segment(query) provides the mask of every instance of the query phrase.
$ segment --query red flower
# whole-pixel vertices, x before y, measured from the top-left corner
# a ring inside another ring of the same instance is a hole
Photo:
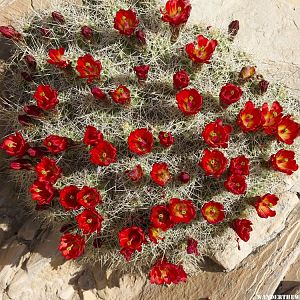
[[[151,226],[150,228],[149,226],[149,237],[150,241],[156,244],[158,243],[158,240],[162,240],[165,238],[160,236],[160,233],[164,231],[160,228],[156,228],[158,227]]]
[[[232,127],[229,125],[222,125],[222,119],[218,119],[214,122],[212,122],[206,125],[202,133],[202,136],[206,143],[212,147],[219,147],[226,148],[228,147],[229,135],[232,131]]]
[[[65,23],[65,19],[63,15],[59,12],[56,11],[52,12],[52,15],[51,13],[53,21],[55,21],[57,23],[63,24]]]
[[[139,24],[139,20],[137,19],[136,14],[133,10],[129,9],[129,10],[120,9],[116,14],[116,15],[114,19],[114,28],[119,31],[119,33],[127,36],[131,36],[134,32]]]
[[[243,94],[243,92],[241,88],[233,84],[229,83],[222,87],[222,88],[219,95],[220,103],[222,107],[226,108],[230,105],[239,101]]]
[[[190,174],[186,172],[181,172],[178,177],[179,180],[183,183],[188,183],[190,180]]]
[[[26,114],[36,117],[40,117],[44,116],[44,113],[42,109],[37,106],[33,105],[25,105],[23,109]]]
[[[131,255],[136,251],[140,252],[142,249],[142,244],[146,244],[146,240],[145,235],[141,227],[133,226],[131,227],[122,229],[119,233],[119,243],[121,248],[122,248],[120,252],[125,258],[128,262],[131,258]]]
[[[198,256],[200,255],[197,246],[198,248],[198,244],[197,240],[196,240],[192,238],[188,238],[187,241],[187,253],[190,254],[196,254],[194,255]]]
[[[159,228],[165,231],[169,229],[174,226],[174,224],[171,219],[170,212],[168,207],[163,205],[157,205],[152,207],[151,212],[150,220],[152,224],[155,228]]]
[[[162,17],[162,21],[165,22],[169,23],[172,27],[177,27],[181,25],[186,23],[190,15],[191,7],[192,9],[190,2],[189,4],[189,0],[168,0],[165,6],[165,10],[161,9]]]
[[[136,165],[132,170],[129,170],[125,171],[126,175],[128,176],[131,181],[136,182],[140,181],[141,180],[143,176],[143,172],[142,168],[140,164]]]
[[[262,125],[263,129],[266,134],[271,135],[275,133],[277,128],[277,126],[280,121],[282,117],[282,112],[283,110],[281,106],[278,101],[274,101],[269,111],[268,107],[268,103],[264,103],[262,106]]]
[[[61,168],[57,166],[56,161],[47,157],[43,157],[40,162],[36,165],[35,170],[39,181],[46,181],[51,183],[52,184],[56,183],[56,182],[61,176],[62,170]]]
[[[92,126],[88,125],[86,128],[85,135],[84,133],[83,143],[87,145],[88,146],[95,146],[101,142],[103,141],[103,134],[96,128]]]
[[[64,151],[68,148],[68,138],[59,136],[57,135],[51,135],[47,137],[44,140],[43,144],[47,147],[48,151],[52,153],[52,154],[56,154],[60,153]]]
[[[27,64],[28,68],[32,70],[32,71],[36,70],[37,64],[36,60],[35,60],[34,56],[33,56],[29,54],[25,55],[24,59]]]
[[[58,249],[67,260],[71,259],[75,259],[82,255],[84,253],[85,245],[85,240],[81,235],[77,234],[65,233],[61,238],[60,244]]]
[[[37,201],[38,204],[41,205],[50,204],[52,201],[55,195],[55,191],[53,187],[49,182],[36,180],[31,186],[29,190],[32,195],[32,200]]]
[[[168,169],[168,165],[165,163],[154,163],[151,170],[150,175],[153,181],[162,187],[166,185],[171,179],[171,175]]]
[[[77,195],[79,191],[78,187],[77,187],[73,185],[68,185],[70,186],[66,186],[61,190],[60,191],[60,196],[59,201],[62,206],[67,210],[76,210],[80,208],[81,206],[81,205],[77,200]]]
[[[94,147],[94,148],[90,150],[90,161],[94,164],[101,166],[107,166],[111,164],[112,163],[116,162],[116,156],[117,152],[116,148],[112,144],[107,141],[103,141],[99,143]]]
[[[42,109],[45,110],[50,110],[54,108],[59,102],[57,96],[58,98],[58,94],[57,90],[53,89],[52,89],[50,85],[39,85],[33,96],[37,103],[37,106]]]
[[[209,40],[202,35],[199,35],[197,38],[196,45],[195,43],[191,43],[186,45],[186,52],[191,60],[195,63],[199,63],[204,64],[204,63],[209,64],[214,51],[217,45],[218,44],[216,40]]]
[[[171,132],[165,132],[161,131],[158,136],[160,144],[165,147],[169,147],[174,144],[174,138]]]
[[[5,37],[9,39],[15,40],[16,41],[20,41],[22,37],[22,36],[13,26],[9,25],[7,26],[0,26],[0,33]]]
[[[273,211],[271,208],[276,205],[279,200],[279,199],[276,195],[272,194],[267,194],[261,197],[258,197],[254,205],[259,216],[259,217],[264,218],[273,217],[276,215],[276,211]]]
[[[96,206],[102,202],[101,196],[100,195],[98,191],[94,188],[89,187],[87,186],[83,186],[83,187],[77,194],[76,198],[77,202],[83,206],[84,208],[93,210]]]
[[[217,150],[210,150],[206,149],[203,151],[203,155],[201,161],[199,162],[199,166],[204,170],[207,176],[211,175],[215,177],[220,177],[225,171],[227,166],[228,160],[221,151]]]
[[[115,103],[118,103],[123,105],[125,104],[129,104],[131,99],[130,96],[130,91],[126,86],[122,85],[119,85],[114,91],[110,92],[110,95]]]
[[[14,133],[16,134],[9,135],[3,142],[0,147],[4,150],[6,151],[6,152],[9,156],[13,156],[22,157],[25,153],[27,150],[29,146],[28,144],[20,133],[18,131]]]
[[[50,59],[47,60],[48,63],[56,66],[60,68],[66,68],[69,64],[65,58],[64,57],[65,49],[61,47],[57,49],[50,49],[48,53]]]
[[[251,228],[252,223],[250,220],[244,219],[235,219],[232,224],[232,226],[234,230],[243,241],[247,242],[250,238],[250,233],[252,230],[252,226]]]
[[[81,29],[81,35],[88,40],[92,39],[93,35],[93,30],[88,26],[83,26]]]
[[[184,88],[188,86],[190,81],[190,79],[188,74],[185,70],[181,70],[177,72],[173,75],[173,83],[174,89],[179,90]]]
[[[230,192],[237,195],[243,194],[245,193],[247,188],[246,177],[241,175],[233,174],[231,174],[227,179],[224,184],[225,188]]]
[[[100,74],[102,70],[102,65],[100,61],[93,58],[91,54],[87,54],[83,56],[78,58],[77,62],[76,69],[79,74],[79,78],[85,78],[87,79],[87,83],[92,83],[94,79],[98,79],[100,78]]]
[[[99,100],[105,100],[106,98],[106,94],[98,87],[93,87],[91,90],[91,92],[96,99]]]
[[[225,217],[224,212],[224,208],[223,204],[213,201],[209,201],[202,206],[201,212],[203,217],[207,222],[211,224],[215,224],[219,223],[223,221]]]
[[[201,94],[195,89],[191,88],[193,89],[186,89],[182,90],[176,94],[176,98],[178,107],[183,113],[185,116],[194,115],[200,112],[203,103],[203,99]]]
[[[90,234],[95,231],[100,232],[103,219],[102,216],[95,211],[89,210],[84,210],[82,213],[76,216],[76,220],[78,224],[78,227],[82,230],[83,234]]]
[[[196,214],[196,210],[191,200],[181,200],[177,198],[172,198],[169,203],[170,219],[175,223],[188,223],[195,218]]]
[[[181,282],[185,282],[187,278],[187,275],[184,270],[182,266],[183,265],[177,265],[170,263],[165,260],[161,260],[163,261],[158,261],[151,269],[149,275],[150,280],[151,284],[155,284],[159,285],[164,284],[177,284]]]
[[[17,170],[31,170],[33,169],[33,165],[31,160],[27,159],[17,159],[10,162],[10,169]]]
[[[285,116],[279,121],[276,132],[277,136],[277,140],[285,143],[289,145],[293,144],[294,140],[299,136],[300,132],[300,124],[299,124],[292,120],[290,115],[286,115],[288,116]]]
[[[243,155],[231,159],[229,169],[231,174],[244,175],[246,176],[249,175],[249,170],[250,168],[249,163],[249,159],[247,158]]]
[[[252,101],[247,101],[242,111],[241,109],[237,118],[237,123],[241,128],[243,132],[247,132],[256,131],[260,128],[261,124],[261,112],[259,108],[255,108],[255,107]]]
[[[246,81],[250,79],[256,72],[256,71],[255,67],[251,66],[247,66],[242,68],[239,74],[239,76],[242,81]]]
[[[288,174],[286,175],[291,175],[293,172],[298,170],[298,165],[296,162],[295,157],[295,153],[294,151],[281,149],[277,153],[272,155],[271,158],[271,164],[274,170],[276,170]]]
[[[128,146],[130,151],[139,155],[144,155],[148,153],[152,150],[154,142],[153,135],[150,131],[145,128],[139,128],[131,132],[128,138]]]

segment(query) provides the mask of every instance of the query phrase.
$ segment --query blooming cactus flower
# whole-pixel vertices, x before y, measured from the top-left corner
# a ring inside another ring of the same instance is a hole
[[[5,37],[9,39],[11,39],[15,41],[19,41],[21,40],[22,36],[13,26],[9,25],[7,26],[0,26],[0,34],[1,34]]]
[[[159,228],[165,231],[169,229],[175,225],[171,219],[171,217],[169,207],[162,205],[155,205],[157,206],[153,206],[151,210],[150,220],[152,224],[155,228]]]
[[[194,205],[191,200],[181,200],[177,198],[172,198],[169,203],[170,219],[175,223],[188,223],[195,218],[196,214],[196,210]]]
[[[37,104],[38,107],[44,110],[50,110],[54,108],[59,103],[58,96],[58,91],[54,89],[49,85],[39,85],[36,90],[33,96],[34,99],[36,100]]]
[[[68,150],[67,149],[69,145],[68,138],[59,136],[57,135],[51,135],[47,137],[44,140],[43,144],[47,147],[48,151],[52,153],[53,154],[58,154],[66,150]]]
[[[136,251],[140,252],[142,249],[142,245],[146,243],[146,240],[145,235],[141,227],[136,226],[132,226],[132,227],[122,229],[119,233],[119,242],[121,249],[120,253],[124,256],[128,262],[131,258],[132,254]]]
[[[206,149],[203,151],[203,155],[199,163],[198,163],[200,167],[204,170],[207,176],[211,175],[218,178],[219,177],[226,171],[228,160],[221,151],[217,150],[212,150]]]
[[[41,205],[46,205],[51,203],[55,195],[55,190],[52,185],[52,184],[46,181],[42,181],[36,180],[31,186],[29,190],[32,196],[32,200],[37,201],[38,204]]]
[[[114,28],[119,31],[119,33],[127,36],[131,36],[134,32],[139,24],[139,20],[137,18],[136,14],[133,10],[129,9],[129,10],[120,9],[116,14],[115,18],[114,19]]]
[[[230,105],[240,100],[243,94],[243,92],[241,88],[233,84],[229,83],[222,87],[222,88],[219,95],[220,103],[222,107],[226,108]]]
[[[117,152],[116,148],[112,144],[107,141],[103,141],[99,143],[94,147],[94,148],[90,150],[90,159],[92,163],[101,166],[107,166],[111,164],[112,163],[116,162],[116,156]]]
[[[247,158],[243,155],[236,157],[231,159],[229,169],[231,174],[244,175],[246,176],[249,175],[249,171],[250,167],[249,163],[250,163],[249,159]]]
[[[259,216],[259,217],[264,218],[273,217],[276,215],[276,211],[273,211],[271,208],[276,205],[279,200],[279,199],[276,195],[268,193],[261,197],[260,198],[259,196],[254,205]]]
[[[150,65],[138,65],[140,66],[135,66],[133,69],[136,74],[136,75],[139,80],[144,81],[147,79],[149,70],[150,69]]]
[[[231,174],[224,183],[225,188],[230,192],[237,195],[240,195],[245,193],[247,189],[247,186],[246,177],[242,175],[235,174]]]
[[[127,104],[129,104],[131,100],[130,95],[130,91],[126,86],[122,85],[119,85],[114,91],[110,92],[110,95],[115,103],[122,104],[122,105]]]
[[[243,132],[248,132],[257,131],[261,126],[262,119],[261,112],[259,108],[255,108],[254,103],[251,101],[247,101],[243,109],[239,112],[239,114],[237,118],[237,123],[241,128]]]
[[[156,244],[158,243],[158,240],[162,240],[165,238],[160,235],[160,234],[165,231],[164,230],[160,228],[152,226],[149,227],[149,231],[148,233],[150,241]]]
[[[78,58],[77,62],[76,69],[79,74],[79,78],[85,78],[87,79],[87,83],[92,83],[95,79],[99,79],[100,78],[100,74],[102,70],[102,65],[100,61],[99,60],[95,60],[91,54],[87,54],[83,56]]]
[[[191,9],[192,8],[190,3],[189,0],[168,0],[165,6],[165,10],[161,9],[162,16],[161,18],[163,22],[167,22],[168,23],[173,27],[177,27],[181,25],[186,23],[190,15]]]
[[[71,259],[75,259],[82,255],[84,253],[85,245],[85,239],[81,235],[77,234],[66,233],[61,237],[60,244],[58,249],[67,260]]]
[[[35,170],[39,181],[46,181],[51,183],[52,184],[56,183],[56,182],[61,176],[62,170],[56,163],[56,161],[47,157],[43,157],[40,162],[36,165]]]
[[[194,63],[201,64],[205,64],[203,63],[209,64],[212,56],[217,45],[218,44],[216,40],[209,40],[205,37],[203,35],[199,35],[197,38],[196,43],[191,43],[187,44],[185,50],[189,57],[193,62]]]
[[[203,217],[207,222],[211,224],[215,224],[219,223],[223,221],[225,217],[224,212],[224,208],[223,204],[213,201],[209,201],[202,206],[201,212]]]
[[[91,210],[84,210],[82,213],[76,216],[76,220],[79,228],[82,230],[83,234],[89,234],[95,231],[99,233],[101,230],[102,223],[103,219],[101,215],[95,211]]]
[[[48,63],[56,66],[63,69],[67,67],[69,64],[69,63],[64,57],[65,49],[62,47],[61,47],[57,49],[50,49],[48,52],[48,56],[49,54],[50,59],[47,60]]]
[[[150,173],[151,179],[156,183],[162,187],[166,185],[171,179],[171,175],[168,169],[168,167],[167,163],[154,163],[152,167],[152,169]]]
[[[298,165],[295,159],[295,153],[294,151],[281,149],[275,154],[271,155],[271,159],[270,159],[273,169],[288,174],[286,175],[290,175],[294,172],[298,170]]]
[[[299,136],[300,132],[300,124],[291,119],[291,115],[289,115],[282,117],[282,118],[279,122],[276,129],[277,140],[284,143],[289,145],[293,144],[294,140]]]
[[[139,155],[144,155],[148,153],[152,150],[154,142],[153,134],[147,129],[145,128],[139,128],[131,132],[128,138],[128,146],[130,151]]]
[[[73,185],[68,185],[70,186],[65,186],[64,188],[60,190],[60,194],[59,201],[61,205],[66,209],[64,210],[76,210],[80,208],[81,206],[81,205],[77,200],[77,195],[79,191],[79,188]]]
[[[251,228],[252,223],[250,220],[246,219],[235,219],[232,223],[232,227],[237,234],[243,241],[247,242],[250,238],[250,233],[252,230],[252,226]]]
[[[163,146],[167,148],[168,147],[172,146],[174,143],[174,138],[171,132],[165,132],[161,131],[161,133],[160,131],[158,136],[159,140],[159,143]]]
[[[262,127],[265,133],[269,135],[271,135],[275,133],[277,128],[277,126],[280,121],[282,117],[282,112],[283,110],[281,106],[278,101],[274,101],[270,109],[268,107],[268,103],[264,103],[262,106]]]
[[[102,202],[102,200],[99,192],[94,188],[89,187],[87,186],[83,186],[81,190],[76,194],[76,201],[85,208],[88,209],[92,210],[95,209],[96,206]]]
[[[222,125],[222,119],[218,119],[214,122],[212,122],[206,125],[202,133],[202,136],[205,141],[209,146],[214,147],[228,148],[229,135],[232,131],[232,127],[229,125]]]
[[[159,285],[164,284],[177,284],[181,282],[185,282],[187,278],[187,275],[184,270],[182,266],[183,265],[177,265],[170,263],[166,260],[162,260],[162,261],[159,260],[151,269],[149,274],[150,282],[151,284],[155,284]]]
[[[10,156],[14,156],[21,157],[25,154],[29,146],[28,144],[21,134],[18,131],[14,133],[16,134],[9,135],[2,143],[0,147]]]
[[[201,94],[195,89],[191,88],[193,89],[184,89],[180,91],[176,94],[176,99],[179,110],[183,112],[183,114],[187,116],[194,115],[195,115],[200,112],[203,102],[203,98]]]
[[[128,170],[125,172],[129,179],[134,182],[137,182],[141,180],[144,174],[142,168],[140,164],[136,165],[132,170]]]
[[[188,74],[185,70],[181,70],[177,72],[173,75],[173,85],[174,89],[179,90],[180,90],[188,86],[190,81],[189,75]]]
[[[88,125],[84,134],[83,143],[88,146],[95,146],[101,142],[103,141],[103,134],[96,128],[94,126]]]

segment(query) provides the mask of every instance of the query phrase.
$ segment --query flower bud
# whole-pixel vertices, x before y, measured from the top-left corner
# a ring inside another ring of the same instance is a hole
[[[34,122],[35,120],[31,117],[27,115],[19,115],[18,118],[18,122],[23,126],[29,126],[33,124],[34,124]]]
[[[40,158],[48,154],[48,152],[46,148],[42,147],[30,147],[29,149],[28,147],[27,154],[30,156],[34,158]]]
[[[51,30],[47,28],[43,27],[41,29],[40,27],[40,32],[43,37],[49,37],[51,34]]]
[[[30,56],[29,54],[25,56],[24,59],[27,64],[27,65],[32,71],[36,70],[37,64],[35,59],[31,54]]]
[[[91,90],[91,92],[96,99],[99,100],[105,100],[106,98],[106,94],[98,87],[93,87]]]
[[[42,109],[35,105],[25,105],[23,109],[26,114],[37,117],[40,117],[44,116],[44,113]]]
[[[178,177],[179,180],[183,183],[188,183],[190,180],[190,174],[186,172],[181,172]]]
[[[33,80],[33,76],[27,72],[21,72],[21,75],[24,80],[28,82],[32,82]]]
[[[93,37],[93,31],[90,27],[86,26],[83,26],[81,29],[81,35],[85,38],[89,40]]]
[[[248,81],[256,72],[256,70],[254,66],[247,66],[242,68],[239,74],[239,78],[243,80],[244,81]]]
[[[261,94],[265,94],[263,93],[267,92],[269,84],[269,82],[265,80],[261,80],[258,85],[260,93]]]
[[[240,27],[239,26],[239,21],[237,20],[235,20],[231,22],[228,27],[228,34],[233,37],[237,35],[238,32]]]
[[[17,41],[21,41],[19,40],[23,37],[22,36],[13,26],[9,25],[7,26],[0,26],[0,33],[5,37],[9,39],[10,39]]]
[[[139,28],[136,32],[136,37],[138,40],[142,45],[146,45],[146,36],[144,32],[145,31],[143,31],[140,29]]]
[[[31,160],[27,159],[16,159],[18,160],[11,161],[10,164],[10,169],[17,170],[29,170],[33,169],[33,165]]]
[[[59,12],[56,11],[52,12],[52,18],[54,21],[58,23],[63,24],[65,23],[65,19],[64,16]]]

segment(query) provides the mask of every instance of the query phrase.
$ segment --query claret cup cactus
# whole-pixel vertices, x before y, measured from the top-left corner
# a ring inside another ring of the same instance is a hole
[[[255,229],[250,218],[257,213],[260,218],[276,217],[274,207],[280,200],[276,193],[285,176],[289,176],[298,169],[299,106],[297,100],[283,87],[276,83],[262,84],[262,78],[246,54],[234,49],[232,29],[226,32],[189,24],[189,18],[192,7],[188,0],[170,0],[164,5],[155,1],[98,0],[84,2],[82,6],[57,4],[48,10],[37,12],[20,21],[16,26],[0,27],[1,34],[14,42],[14,54],[9,62],[1,108],[4,137],[1,143],[12,176],[23,194],[23,204],[50,225],[60,225],[61,239],[58,249],[65,258],[131,271],[147,270],[151,283],[160,284],[178,283],[186,280],[187,276],[199,270],[203,256],[226,242],[225,229],[230,228],[233,235],[246,243],[251,237],[251,231]]]

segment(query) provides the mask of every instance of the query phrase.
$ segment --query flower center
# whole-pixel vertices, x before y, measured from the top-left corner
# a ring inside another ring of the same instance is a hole
[[[158,217],[159,221],[162,221],[164,216],[161,212],[159,215],[158,213]]]
[[[68,251],[71,251],[74,245],[72,244],[68,247],[67,248],[66,250]]]
[[[234,91],[232,90],[231,89],[230,93],[233,97],[234,94]]]
[[[86,223],[87,222],[89,224],[93,223],[92,222],[92,219],[87,219]]]

